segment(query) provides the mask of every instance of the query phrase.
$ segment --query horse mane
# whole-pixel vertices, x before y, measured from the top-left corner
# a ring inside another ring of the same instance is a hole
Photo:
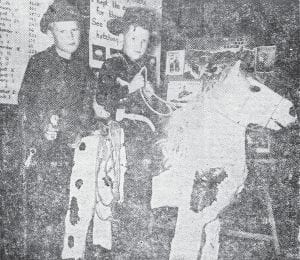
[[[217,92],[223,93],[222,84],[229,74],[230,73],[238,73],[240,69],[240,62],[239,60],[234,63],[222,64],[222,70],[218,72],[218,77],[212,76],[208,77],[205,75],[199,82],[199,88],[192,93],[192,98],[189,98],[188,102],[182,107],[173,112],[173,113],[167,121],[164,127],[164,133],[166,138],[160,141],[160,145],[164,156],[168,164],[175,168],[179,167],[180,164],[185,161],[189,161],[188,155],[196,141],[194,139],[195,135],[201,135],[200,131],[205,127],[203,119],[207,116],[206,114],[205,99],[213,92]],[[202,138],[206,138],[203,135]]]

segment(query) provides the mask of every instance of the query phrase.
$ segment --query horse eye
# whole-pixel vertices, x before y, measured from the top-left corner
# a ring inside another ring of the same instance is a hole
[[[290,106],[289,113],[290,115],[294,117],[297,115],[297,112],[295,107],[293,105],[291,108]]]
[[[260,87],[255,85],[252,85],[249,87],[251,92],[258,92],[262,89]]]

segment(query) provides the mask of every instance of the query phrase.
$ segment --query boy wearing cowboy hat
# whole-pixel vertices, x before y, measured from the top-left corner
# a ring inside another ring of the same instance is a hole
[[[28,259],[59,259],[63,240],[63,232],[64,220],[68,205],[68,186],[73,160],[73,149],[69,146],[80,136],[87,134],[91,116],[89,88],[87,84],[91,79],[85,65],[76,53],[80,43],[80,23],[82,19],[78,10],[66,0],[55,0],[43,16],[40,23],[40,30],[54,40],[54,44],[46,50],[36,54],[30,58],[24,77],[19,97],[20,110],[23,116],[24,125],[23,132],[26,151],[26,169],[27,209],[26,219],[27,230],[26,239]]]
[[[147,55],[151,48],[155,46],[159,39],[159,34],[160,20],[154,10],[140,7],[128,7],[123,17],[109,20],[107,26],[110,32],[115,35],[120,35],[123,41],[123,47],[121,53],[107,60],[101,68],[96,99],[98,106],[98,111],[95,111],[97,116],[111,120],[115,120],[116,112],[118,108],[125,108],[126,113],[130,113],[142,115],[149,117],[154,120],[153,115],[144,102],[138,90],[144,86],[146,98],[151,99],[152,84],[150,82],[155,80],[155,75],[151,74],[147,62]],[[124,201],[123,205],[117,205],[113,210],[114,217],[119,219],[118,225],[113,223],[113,244],[112,249],[116,257],[130,257],[127,259],[143,259],[149,257],[150,251],[150,242],[148,229],[148,225],[150,217],[150,208],[151,178],[156,169],[153,160],[153,148],[157,133],[153,133],[147,124],[143,122],[127,120],[120,121],[120,126],[124,129],[127,166],[127,170],[125,175],[124,196]]]
[[[96,97],[97,103],[103,107],[108,112],[107,117],[114,119],[117,108],[125,106],[128,112],[141,112],[140,109],[145,107],[136,91],[145,85],[145,81],[149,80],[146,85],[151,93],[151,81],[153,81],[155,75],[151,74],[145,80],[145,73],[141,71],[144,66],[148,69],[147,59],[147,55],[150,51],[159,41],[159,33],[160,20],[154,10],[140,7],[131,7],[126,9],[124,16],[121,18],[116,18],[108,21],[107,27],[110,32],[115,35],[119,35],[123,41],[123,47],[121,53],[107,60],[103,65],[101,69],[97,95]],[[128,101],[124,103],[125,99]]]

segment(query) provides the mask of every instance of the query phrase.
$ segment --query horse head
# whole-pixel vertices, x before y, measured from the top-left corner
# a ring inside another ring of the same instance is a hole
[[[220,85],[211,91],[212,103],[218,110],[229,118],[245,126],[251,123],[260,125],[275,130],[279,130],[281,126],[285,126],[295,121],[295,118],[289,114],[289,109],[294,105],[290,101],[276,93],[268,87],[251,77],[247,77],[240,69],[240,61],[238,61],[232,68],[224,81],[220,83]]]

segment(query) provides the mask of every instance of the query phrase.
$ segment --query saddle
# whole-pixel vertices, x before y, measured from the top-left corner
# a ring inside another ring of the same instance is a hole
[[[210,206],[216,199],[216,197],[218,190],[218,185],[228,176],[223,168],[210,168],[212,169],[201,171],[202,172],[196,171],[195,173],[195,177],[192,191],[191,195],[190,208],[191,210],[197,213],[201,211],[206,207]]]

